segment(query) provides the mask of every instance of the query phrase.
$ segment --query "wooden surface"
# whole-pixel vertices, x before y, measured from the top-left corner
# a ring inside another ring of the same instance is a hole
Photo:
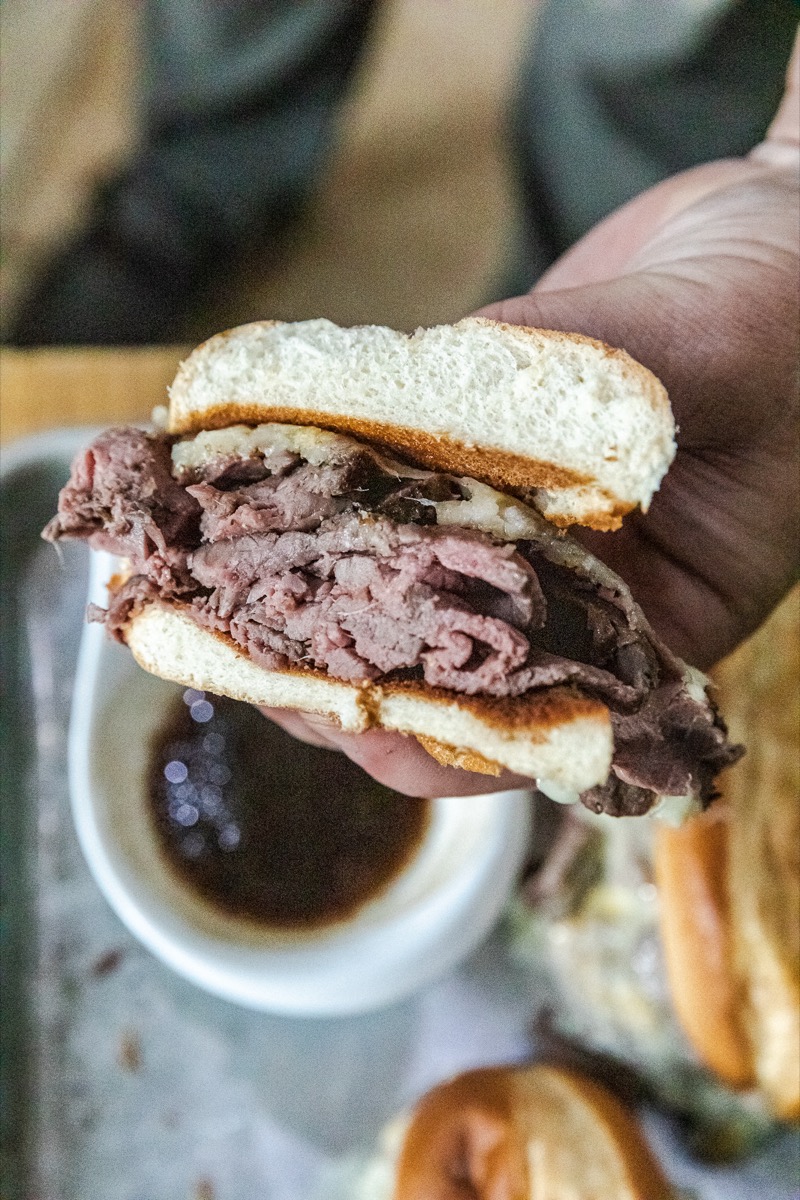
[[[107,424],[147,419],[154,406],[167,403],[166,387],[173,379],[180,359],[189,351],[187,347],[150,347],[130,349],[94,349],[72,348],[37,350],[4,350],[0,355],[0,438],[7,443],[19,437],[56,427],[90,424]]]

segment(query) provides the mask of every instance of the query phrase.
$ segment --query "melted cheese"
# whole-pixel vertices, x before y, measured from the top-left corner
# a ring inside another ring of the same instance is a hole
[[[291,452],[316,466],[341,457],[355,449],[366,450],[381,469],[399,479],[427,479],[436,473],[412,467],[344,435],[336,434],[318,428],[274,423],[256,426],[234,425],[221,430],[200,432],[192,438],[176,442],[172,449],[173,473],[178,477],[199,470],[221,459],[267,457],[274,453]],[[454,477],[468,495],[464,499],[430,502],[436,508],[437,524],[477,529],[505,541],[546,538],[555,540],[558,536],[546,519],[526,504],[470,477]]]

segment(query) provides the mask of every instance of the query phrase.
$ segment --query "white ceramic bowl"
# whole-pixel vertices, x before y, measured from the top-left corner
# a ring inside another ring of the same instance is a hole
[[[428,984],[468,955],[492,928],[506,903],[526,854],[529,836],[529,792],[517,791],[434,801],[429,829],[417,853],[386,890],[349,920],[313,933],[292,935],[251,928],[213,911],[174,876],[159,853],[145,802],[148,746],[177,688],[140,670],[127,650],[111,642],[97,624],[85,628],[80,653],[70,728],[69,767],[73,815],[82,849],[97,883],[125,925],[161,960],[202,988],[249,1007],[297,1015],[330,1015],[360,1012],[385,1006]],[[114,560],[106,554],[93,554],[90,600],[105,604],[105,581],[113,574]]]

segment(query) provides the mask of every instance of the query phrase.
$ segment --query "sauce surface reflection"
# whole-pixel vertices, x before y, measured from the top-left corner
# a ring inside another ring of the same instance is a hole
[[[430,801],[409,798],[377,783],[339,753],[305,745],[290,737],[249,705],[187,689],[170,710],[151,746],[148,789],[150,813],[161,850],[175,875],[205,901],[228,916],[286,930],[308,929],[344,920],[384,890],[411,859],[424,837],[430,818]]]

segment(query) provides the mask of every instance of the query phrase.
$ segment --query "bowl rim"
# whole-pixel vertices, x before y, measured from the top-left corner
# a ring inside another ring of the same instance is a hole
[[[78,839],[92,875],[106,899],[130,932],[164,963],[203,989],[248,1007],[296,1015],[328,1016],[367,1011],[388,1005],[433,982],[473,951],[498,920],[524,861],[530,838],[530,792],[520,790],[489,793],[479,797],[444,797],[433,800],[433,816],[422,844],[382,897],[411,872],[448,808],[461,803],[486,806],[486,834],[478,841],[478,851],[457,871],[444,872],[442,884],[381,920],[345,921],[320,932],[320,938],[305,935],[290,947],[226,942],[193,925],[185,914],[166,914],[164,903],[137,870],[107,821],[102,820],[103,797],[93,780],[94,748],[102,705],[104,659],[109,654],[126,655],[138,671],[128,651],[111,643],[100,624],[88,624],[82,632],[68,736],[68,766],[71,809]],[[102,604],[106,602],[105,585],[117,562],[111,554],[94,551],[91,557],[89,601]]]

